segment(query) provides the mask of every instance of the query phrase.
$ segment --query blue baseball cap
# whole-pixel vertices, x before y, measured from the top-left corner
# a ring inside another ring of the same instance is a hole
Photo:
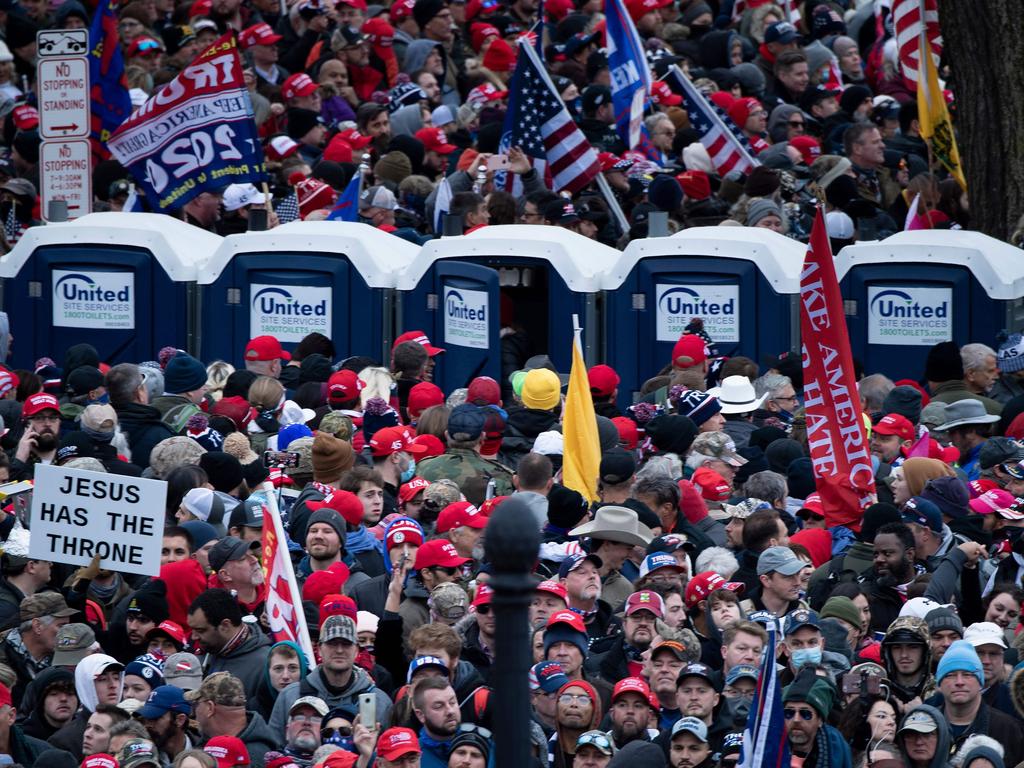
[[[591,561],[599,570],[603,565],[603,561],[597,554],[583,553],[576,553],[565,558],[561,563],[559,569],[559,577],[563,579],[567,577],[569,573],[577,569],[585,561]]]
[[[531,668],[529,675],[530,690],[541,690],[547,693],[555,693],[570,680],[559,663],[552,661],[542,661]]]
[[[174,685],[162,685],[153,689],[145,704],[135,712],[142,719],[156,719],[168,712],[180,713],[189,715],[192,709],[191,705],[184,697],[185,691]]]
[[[921,496],[915,496],[906,501],[901,510],[901,518],[904,523],[915,523],[929,528],[936,533],[941,533],[943,529],[943,523],[941,511],[935,503]]]
[[[418,656],[410,662],[407,674],[407,684],[411,683],[414,673],[420,669],[426,667],[432,667],[442,669],[446,677],[450,677],[450,672],[448,667],[443,660],[435,656]]]
[[[641,564],[639,571],[639,577],[643,578],[656,570],[664,568],[673,568],[678,574],[686,571],[679,563],[677,559],[671,554],[663,552],[657,552],[646,556]]]
[[[725,679],[725,684],[730,685],[740,679],[747,678],[757,681],[759,674],[759,670],[755,667],[751,665],[737,665],[731,668]]]
[[[808,609],[797,609],[786,615],[784,626],[784,635],[788,636],[794,633],[798,630],[804,627],[809,627],[820,630],[819,618],[817,613]]]

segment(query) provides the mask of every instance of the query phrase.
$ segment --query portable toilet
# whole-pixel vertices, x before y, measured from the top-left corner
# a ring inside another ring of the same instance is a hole
[[[101,361],[112,364],[155,359],[161,347],[170,346],[195,351],[194,313],[196,262],[214,251],[223,238],[166,215],[143,213],[106,212],[86,215],[73,221],[29,228],[12,251],[0,258],[0,276],[3,280],[3,306],[9,316],[15,340],[13,351],[14,366],[32,369],[34,360],[45,354],[59,361],[68,347],[85,341],[96,347]]]
[[[938,342],[953,340],[959,345],[977,341],[995,347],[997,334],[1005,328],[1018,333],[1024,322],[1021,298],[1024,294],[1024,253],[1018,248],[977,232],[957,230],[915,230],[895,234],[884,240],[860,243],[844,247],[835,260],[845,306],[853,356],[861,362],[866,373],[883,373],[894,379],[921,377],[930,348]]]
[[[266,231],[227,236],[220,246],[198,270],[198,282],[201,287],[201,354],[204,361],[219,359],[240,364],[247,340],[260,335],[273,335],[289,350],[311,332],[321,332],[333,341],[338,358],[359,354],[375,357],[387,364],[391,331],[392,301],[396,278],[419,250],[418,246],[367,224],[335,221],[294,222]]]
[[[718,355],[732,356],[745,355],[760,363],[763,358],[799,348],[799,278],[807,247],[798,242],[763,228],[716,226],[688,228],[668,237],[638,239],[629,244],[605,279],[606,298],[607,360],[621,376],[620,403],[629,405],[647,379],[656,375],[670,362],[673,346],[693,318],[700,317]]]
[[[475,376],[486,375],[500,381],[514,369],[512,359],[519,365],[532,355],[548,354],[559,372],[568,373],[571,366],[571,348],[574,328],[572,315],[577,314],[583,330],[584,355],[588,362],[598,362],[601,340],[598,302],[603,273],[611,268],[619,254],[616,250],[561,227],[529,225],[497,225],[482,228],[467,235],[437,239],[426,243],[396,283],[399,293],[398,330],[423,330],[434,344],[459,353],[441,356],[433,379],[447,392],[467,385]],[[510,350],[503,372],[501,332],[503,327],[519,330],[518,343]]]

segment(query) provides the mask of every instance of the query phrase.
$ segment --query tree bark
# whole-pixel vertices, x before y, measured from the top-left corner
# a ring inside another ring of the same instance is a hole
[[[1007,240],[1024,213],[1024,93],[1020,80],[1024,67],[1024,37],[1021,33],[1020,3],[1016,0],[938,0],[939,15],[944,41],[943,61],[950,66],[951,76],[948,82],[956,97],[953,119],[968,187],[971,228],[1002,240]]]

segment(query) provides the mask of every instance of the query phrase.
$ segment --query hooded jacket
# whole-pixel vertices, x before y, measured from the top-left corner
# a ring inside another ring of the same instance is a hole
[[[509,410],[499,458],[499,462],[513,469],[517,468],[520,458],[532,450],[533,444],[539,434],[552,429],[558,420],[557,414],[551,411],[525,408]]]
[[[145,469],[149,466],[150,453],[158,443],[176,435],[162,420],[160,412],[152,406],[132,402],[114,406],[118,419],[118,425],[127,438],[131,449],[133,463]]]
[[[893,621],[881,643],[881,653],[883,664],[886,669],[890,687],[894,696],[905,703],[917,697],[923,700],[935,692],[935,681],[930,672],[931,653],[930,636],[927,625],[924,621],[912,616],[902,616]],[[923,648],[921,675],[917,683],[911,686],[904,686],[897,682],[895,665],[892,659],[892,644],[920,644]]]
[[[198,595],[207,589],[207,577],[201,565],[193,557],[180,561],[166,564],[160,567],[159,577],[166,585],[169,619],[182,627],[187,627],[188,607]]]
[[[279,693],[273,708],[269,725],[274,735],[283,743],[288,713],[291,707],[300,696],[312,695],[321,698],[330,709],[341,707],[358,709],[359,694],[374,693],[376,700],[376,710],[378,722],[384,724],[390,721],[392,702],[386,693],[378,688],[367,672],[358,666],[353,666],[351,676],[347,685],[340,689],[331,686],[325,681],[319,668],[313,670],[303,680],[291,684]]]
[[[63,683],[74,685],[75,681],[74,675],[69,671],[60,667],[50,667],[39,674],[26,688],[25,694],[18,708],[19,724],[25,734],[40,740],[46,740],[60,729],[47,722],[44,713],[45,695],[47,688],[56,683]]]
[[[308,673],[308,664],[305,654],[298,644],[293,641],[281,641],[271,645],[264,668],[264,673],[255,694],[255,708],[264,719],[269,720],[275,702],[280,692],[272,686],[270,677],[269,668],[270,661],[276,649],[287,646],[297,654],[299,665],[299,679],[304,679]]]
[[[74,674],[75,686],[80,708],[73,719],[49,738],[48,742],[51,746],[70,752],[80,762],[83,757],[82,750],[84,734],[88,720],[98,703],[94,681],[98,670],[109,663],[121,664],[114,657],[103,654],[93,654],[86,657],[76,666]]]
[[[921,704],[904,714],[900,722],[900,729],[911,713],[924,711],[937,725],[938,742],[936,747],[935,754],[928,768],[946,768],[950,751],[950,745],[951,741],[947,723],[940,711],[934,707],[925,704]],[[911,760],[907,755],[903,737],[897,736],[898,745],[909,766]]]
[[[207,653],[202,662],[205,677],[218,672],[229,672],[240,679],[248,693],[258,690],[269,656],[270,642],[256,624],[245,624],[249,636],[236,648],[225,655]]]

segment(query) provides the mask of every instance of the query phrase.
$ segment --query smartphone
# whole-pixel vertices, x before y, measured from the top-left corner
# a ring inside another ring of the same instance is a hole
[[[293,468],[299,466],[300,456],[299,452],[279,451],[268,451],[263,452],[263,462],[266,467],[286,467]]]
[[[509,168],[510,162],[507,155],[498,154],[489,157],[487,163],[487,171],[507,170]]]
[[[872,695],[878,695],[881,691],[881,679],[878,675],[851,673],[845,673],[842,679],[842,692],[845,694],[857,694],[864,693]]]
[[[359,716],[361,725],[371,730],[376,727],[376,699],[373,693],[359,694]]]

